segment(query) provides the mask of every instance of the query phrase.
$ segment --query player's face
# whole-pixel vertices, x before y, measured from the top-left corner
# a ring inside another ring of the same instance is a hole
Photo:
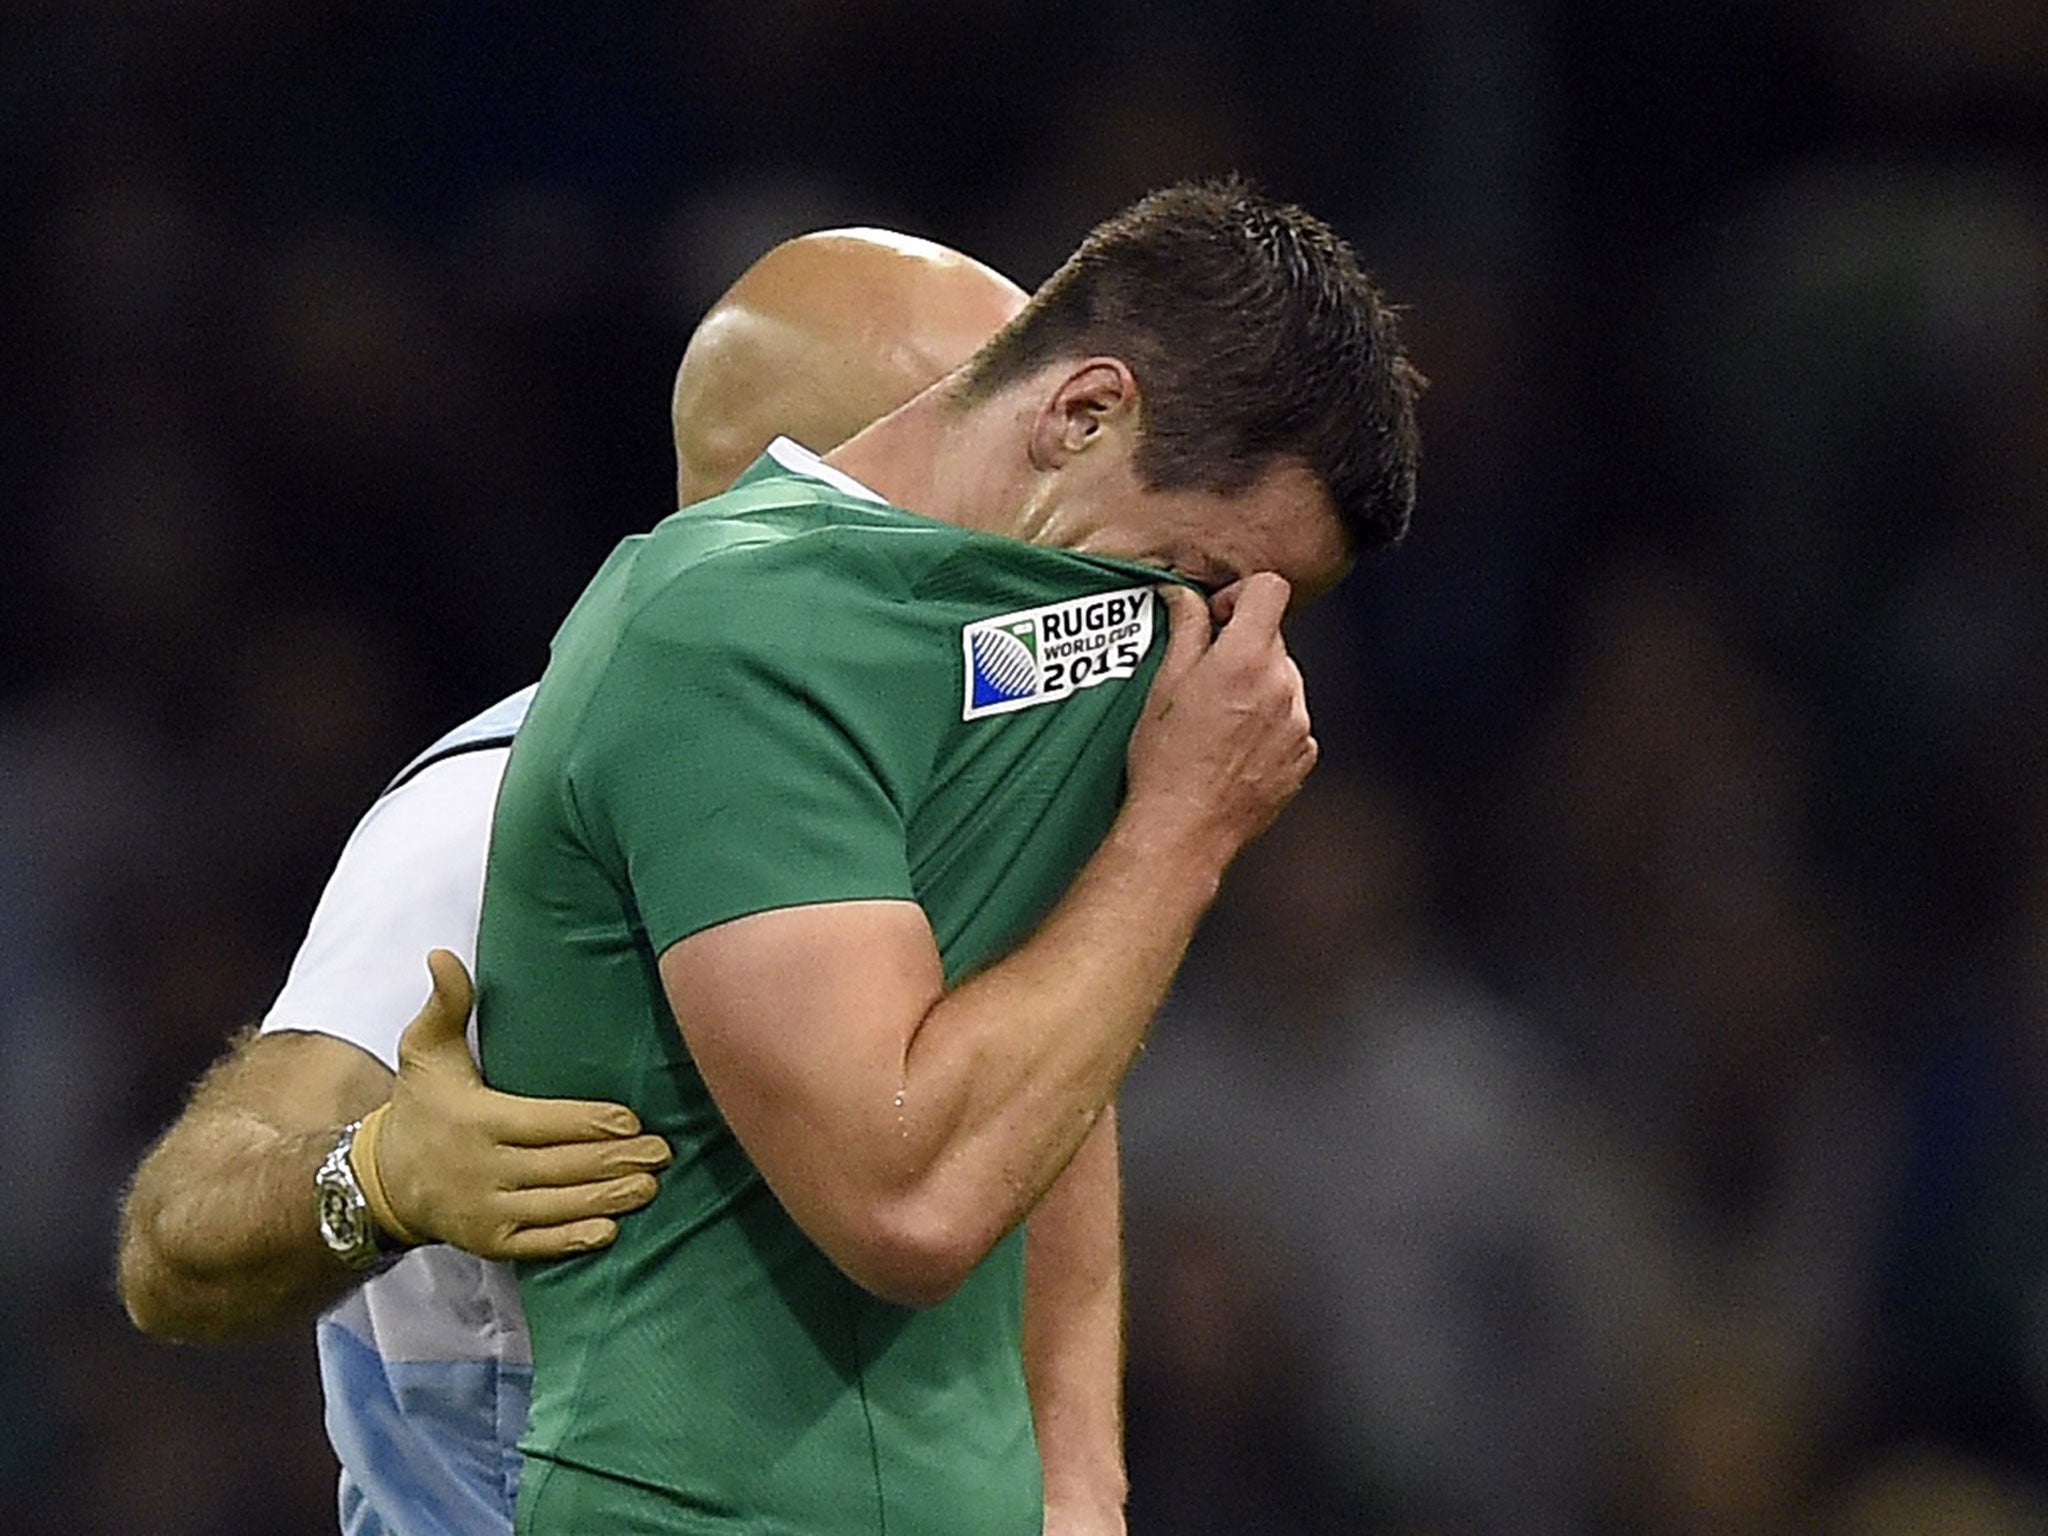
[[[1275,572],[1291,583],[1294,608],[1316,599],[1337,583],[1350,567],[1352,556],[1330,497],[1310,471],[1297,463],[1277,464],[1245,490],[1229,495],[1190,490],[1160,491],[1132,484],[1112,532],[1093,544],[1096,552],[1161,566],[1219,590],[1261,570]]]

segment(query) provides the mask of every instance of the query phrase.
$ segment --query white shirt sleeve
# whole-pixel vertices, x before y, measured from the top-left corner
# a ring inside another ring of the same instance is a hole
[[[436,761],[375,802],[350,837],[328,882],[282,990],[261,1024],[262,1032],[307,1031],[333,1036],[358,1046],[395,1070],[398,1038],[432,990],[425,955],[436,946],[454,951],[473,975],[484,875],[496,795],[510,748],[494,745]]]

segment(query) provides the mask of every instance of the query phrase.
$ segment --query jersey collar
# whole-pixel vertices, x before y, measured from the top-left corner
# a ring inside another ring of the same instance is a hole
[[[786,470],[822,481],[845,494],[879,504],[888,505],[887,499],[852,477],[825,463],[821,457],[786,436],[778,436],[769,443],[765,452]]]

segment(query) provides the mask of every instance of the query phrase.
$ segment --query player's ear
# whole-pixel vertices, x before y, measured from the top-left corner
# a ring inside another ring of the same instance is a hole
[[[1138,421],[1139,393],[1136,379],[1121,358],[1095,357],[1076,363],[1055,378],[1055,387],[1043,397],[1032,423],[1030,446],[1033,467],[1041,469],[1058,468],[1110,438],[1130,433]]]

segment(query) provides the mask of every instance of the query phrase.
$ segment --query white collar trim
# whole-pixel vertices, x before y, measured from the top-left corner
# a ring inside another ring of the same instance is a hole
[[[765,452],[786,470],[819,480],[846,494],[878,504],[889,505],[887,499],[852,477],[825,463],[821,457],[786,436],[778,436],[769,443]]]

